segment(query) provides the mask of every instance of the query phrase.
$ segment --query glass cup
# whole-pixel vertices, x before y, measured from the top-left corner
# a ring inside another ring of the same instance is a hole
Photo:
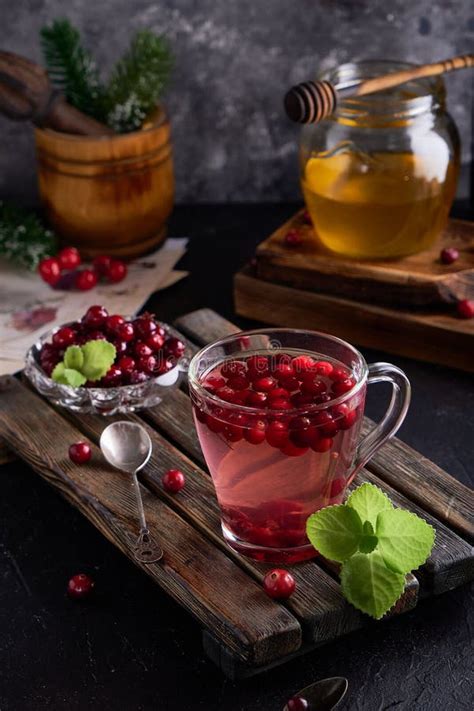
[[[306,537],[306,519],[324,506],[342,503],[348,485],[381,445],[396,433],[405,417],[410,401],[410,385],[405,373],[390,363],[368,364],[354,347],[340,339],[323,333],[291,329],[265,329],[237,333],[207,346],[194,356],[189,366],[189,385],[198,437],[214,483],[221,514],[223,536],[231,547],[254,559],[275,563],[293,563],[314,557],[317,553]],[[383,419],[364,438],[360,439],[367,383],[389,382],[393,388],[391,400]]]

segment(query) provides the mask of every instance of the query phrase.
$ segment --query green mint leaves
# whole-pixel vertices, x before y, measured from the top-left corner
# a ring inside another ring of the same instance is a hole
[[[104,340],[94,340],[88,342],[82,346],[69,346],[65,352],[63,361],[57,364],[52,373],[52,379],[56,382],[74,387],[80,387],[88,381],[98,381],[107,373],[114,361],[116,356],[116,349],[114,345]]]
[[[309,517],[307,523],[307,535],[313,546],[326,558],[341,563],[341,586],[344,595],[356,608],[377,619],[381,618],[397,601],[404,591],[406,574],[422,565],[430,554],[434,544],[435,534],[433,527],[411,512],[394,507],[389,498],[377,487],[365,482],[351,494],[345,504],[326,507]]]

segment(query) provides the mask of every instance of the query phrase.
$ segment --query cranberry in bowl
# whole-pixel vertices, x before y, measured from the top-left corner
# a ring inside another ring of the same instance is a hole
[[[160,322],[151,314],[146,313],[136,317],[126,317],[119,314],[110,314],[104,306],[96,305],[90,307],[80,320],[65,324],[42,335],[26,354],[25,373],[37,390],[55,404],[77,412],[108,415],[131,412],[141,408],[159,405],[166,388],[176,384],[181,372],[187,370],[188,363],[186,346],[171,327]]]
[[[342,503],[348,486],[357,472],[383,443],[396,432],[405,417],[410,397],[410,385],[403,372],[389,363],[367,364],[361,354],[351,345],[327,334],[293,329],[265,329],[238,333],[209,345],[196,354],[190,363],[188,377],[196,428],[203,453],[213,479],[220,508],[223,536],[231,547],[254,559],[281,564],[295,563],[318,555],[306,537],[306,521],[311,514],[326,506]],[[394,395],[382,420],[368,435],[361,439],[367,383],[389,381]]]

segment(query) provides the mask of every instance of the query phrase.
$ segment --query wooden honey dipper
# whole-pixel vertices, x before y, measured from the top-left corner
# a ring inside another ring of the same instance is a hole
[[[431,64],[427,64],[361,81],[339,89],[326,80],[305,82],[291,88],[287,93],[284,100],[285,109],[288,116],[292,121],[305,124],[317,123],[333,113],[339,100],[344,98],[368,95],[400,85],[412,80],[438,75],[461,69],[474,67],[474,54],[467,54]]]

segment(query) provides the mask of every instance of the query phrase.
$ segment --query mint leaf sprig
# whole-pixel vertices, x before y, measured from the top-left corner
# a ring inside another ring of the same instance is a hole
[[[389,498],[377,487],[369,483],[364,483],[349,496],[345,504],[326,507],[309,517],[307,523],[307,535],[311,543],[324,557],[342,564],[340,576],[343,594],[353,606],[378,620],[393,607],[404,591],[406,574],[417,568],[427,560],[433,548],[435,537],[434,528],[416,515],[406,510],[394,507]]]
[[[80,387],[88,381],[98,381],[107,373],[114,361],[116,356],[116,349],[113,344],[102,339],[89,341],[81,346],[73,345],[68,347],[64,354],[64,359],[56,365],[51,375],[52,379],[56,382],[74,387]]]

